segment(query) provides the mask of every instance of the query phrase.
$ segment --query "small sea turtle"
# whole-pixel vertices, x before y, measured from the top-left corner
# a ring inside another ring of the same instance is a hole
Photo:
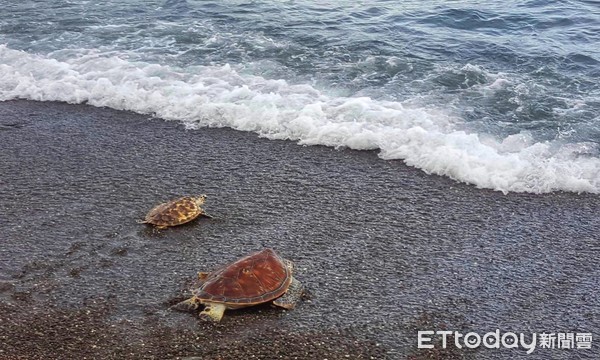
[[[189,222],[201,215],[212,218],[212,216],[206,214],[201,207],[204,203],[206,199],[206,195],[201,195],[197,197],[183,197],[158,205],[151,210],[149,212],[141,223],[153,224],[157,229],[163,229],[167,227],[179,225]]]
[[[220,321],[226,309],[238,309],[272,301],[274,305],[287,309],[293,309],[303,293],[303,287],[300,282],[293,277],[294,266],[292,262],[282,258],[271,249],[267,249],[251,254],[210,273],[202,272],[198,274],[200,284],[198,288],[193,290],[192,297],[173,306],[175,310],[196,310],[200,304],[206,306],[200,314],[201,318],[210,319],[216,322]]]

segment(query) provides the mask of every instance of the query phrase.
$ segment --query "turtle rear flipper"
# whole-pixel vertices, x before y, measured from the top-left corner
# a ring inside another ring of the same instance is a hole
[[[304,291],[303,285],[297,280],[293,278],[285,294],[279,298],[273,301],[273,304],[280,307],[290,310],[294,308],[300,299]]]
[[[210,320],[214,322],[219,322],[222,318],[227,307],[223,304],[217,303],[207,303],[205,308],[199,315],[200,319]]]
[[[193,311],[197,309],[199,305],[199,303],[196,297],[193,297],[178,303],[170,307],[170,309],[178,311],[187,312]]]

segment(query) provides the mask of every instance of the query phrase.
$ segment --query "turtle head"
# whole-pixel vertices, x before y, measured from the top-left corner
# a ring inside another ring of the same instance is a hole
[[[207,196],[203,194],[194,198],[195,203],[196,201],[197,206],[199,206],[203,205],[207,197]]]

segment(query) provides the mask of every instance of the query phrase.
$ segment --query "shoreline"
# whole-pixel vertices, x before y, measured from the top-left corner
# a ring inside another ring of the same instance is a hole
[[[403,359],[452,358],[511,359],[524,353],[483,349],[466,352],[455,349],[423,351],[416,348],[416,330],[503,331],[556,332],[572,330],[600,334],[600,294],[600,245],[598,207],[600,195],[567,193],[535,194],[488,191],[412,168],[399,161],[381,161],[375,151],[336,150],[322,146],[299,146],[293,142],[262,139],[255,134],[217,128],[186,130],[179,124],[129,112],[62,103],[19,100],[0,102],[1,183],[0,208],[8,217],[0,260],[0,335],[0,359],[18,359],[91,357],[108,359],[167,358],[201,357],[205,359],[272,358]],[[263,247],[271,247],[297,264],[299,280],[310,290],[310,297],[290,312],[264,306],[227,312],[220,325],[201,323],[193,314],[168,311],[168,304],[183,296],[196,271],[206,271]],[[207,193],[206,210],[218,219],[199,219],[189,224],[157,233],[135,222],[154,205],[179,195]],[[599,347],[595,342],[591,350],[537,350],[528,359],[592,357]]]

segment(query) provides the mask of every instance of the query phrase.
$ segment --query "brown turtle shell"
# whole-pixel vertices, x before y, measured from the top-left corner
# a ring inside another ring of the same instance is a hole
[[[153,208],[146,216],[144,222],[152,224],[161,227],[174,226],[186,223],[196,218],[204,212],[197,204],[193,197],[183,197],[159,205]]]
[[[203,301],[229,304],[242,307],[271,301],[283,295],[287,290],[292,280],[292,275],[283,259],[271,249],[265,249],[242,258],[209,274],[202,285],[195,292],[195,296]]]

